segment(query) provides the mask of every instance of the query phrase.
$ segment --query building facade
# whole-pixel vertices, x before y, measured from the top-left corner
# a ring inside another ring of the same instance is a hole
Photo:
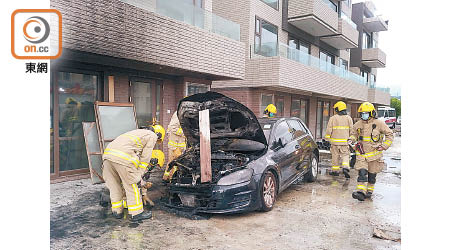
[[[166,128],[180,99],[185,96],[210,90],[218,91],[239,101],[250,108],[258,116],[262,116],[263,109],[271,102],[277,106],[279,117],[296,116],[305,121],[317,139],[323,138],[334,103],[340,100],[347,101],[352,118],[357,116],[356,109],[361,102],[369,100],[378,105],[389,105],[390,96],[370,83],[370,79],[376,76],[376,68],[385,65],[385,55],[379,52],[366,53],[362,46],[363,32],[374,32],[368,24],[369,14],[362,18],[359,7],[352,6],[351,1],[318,0],[84,0],[77,1],[51,0],[51,7],[60,11],[63,17],[63,53],[60,58],[51,61],[51,89],[50,170],[52,182],[86,177],[89,172],[81,122],[94,120],[94,101],[129,103],[135,104],[139,126],[146,125],[155,118]],[[167,140],[162,148],[167,152]],[[359,16],[360,22],[352,16]]]
[[[350,0],[343,1],[329,0],[255,0],[243,1],[233,0],[227,1],[213,0],[213,12],[240,24],[241,28],[241,41],[245,43],[245,76],[243,80],[225,81],[214,81],[211,89],[225,94],[247,105],[257,116],[261,116],[265,107],[271,103],[275,104],[278,110],[277,116],[296,116],[304,120],[317,139],[323,138],[329,118],[333,113],[332,107],[337,101],[342,100],[348,103],[350,115],[357,118],[357,108],[363,101],[372,101],[376,105],[390,105],[390,95],[371,84],[371,78],[360,72],[369,72],[376,77],[376,69],[365,56],[359,65],[351,62],[353,51],[361,49],[362,27],[351,20],[355,11]]]
[[[93,102],[99,101],[127,103],[131,102],[135,104],[139,126],[147,124],[155,118],[166,128],[180,99],[188,95],[209,90],[212,81],[244,79],[245,46],[240,40],[240,25],[212,13],[212,0],[149,0],[145,1],[93,0],[68,1],[60,0],[51,0],[51,7],[60,11],[63,17],[63,53],[61,57],[51,62],[51,124],[50,135],[51,139],[50,166],[51,180],[55,181],[86,177],[89,171],[81,123],[85,121],[95,121]],[[167,151],[167,140],[162,148]]]

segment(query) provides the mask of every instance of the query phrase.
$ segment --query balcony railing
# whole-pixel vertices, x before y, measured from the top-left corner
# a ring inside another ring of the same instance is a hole
[[[335,65],[308,54],[295,48],[290,47],[285,44],[279,44],[278,49],[275,43],[266,44],[266,48],[271,48],[270,51],[271,51],[270,56],[276,56],[278,52],[278,55],[303,64],[320,70],[339,77],[367,86],[365,79],[361,76],[347,70],[345,68],[339,67]]]
[[[355,29],[357,29],[357,26],[345,13],[341,12],[340,17],[348,23]]]
[[[157,14],[175,19],[184,23],[192,25],[200,28],[212,33],[218,34],[240,42],[240,25],[231,21],[216,15],[199,7],[197,7],[192,4],[179,0],[119,0],[123,2],[148,11],[157,13]]]

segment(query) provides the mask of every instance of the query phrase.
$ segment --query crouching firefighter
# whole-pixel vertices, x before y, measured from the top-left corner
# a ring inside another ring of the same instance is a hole
[[[346,178],[350,178],[349,171],[350,149],[349,151],[348,141],[350,137],[350,132],[353,127],[353,122],[351,117],[347,114],[346,110],[347,108],[345,102],[339,101],[334,105],[335,115],[331,117],[328,123],[326,132],[325,139],[329,141],[331,145],[331,153],[332,157],[331,161],[332,165],[330,175],[339,176],[339,172],[341,165],[342,167],[343,173]]]
[[[374,186],[376,182],[376,175],[383,170],[385,165],[383,159],[383,155],[382,151],[388,149],[391,145],[393,141],[393,131],[382,121],[377,119],[374,104],[367,102],[363,102],[357,111],[362,119],[355,123],[350,136],[350,142],[357,142],[356,153],[356,160],[355,169],[358,171],[357,186],[356,190],[352,193],[352,197],[364,202],[365,198],[370,198],[374,191]]]
[[[265,109],[263,115],[263,117],[274,118],[277,112],[276,106],[272,104],[269,104]]]
[[[172,162],[172,161],[183,153],[186,147],[186,140],[177,115],[176,111],[172,116],[172,117],[168,126],[167,130],[169,138],[168,147],[168,163]],[[163,177],[163,181],[168,182],[172,179],[172,177],[177,170],[177,167],[175,166],[169,169],[169,164],[167,164]]]
[[[164,154],[159,150],[153,150],[156,144],[162,142],[164,138],[165,132],[163,127],[158,124],[153,126],[127,132],[119,136],[108,145],[103,154],[103,177],[107,186],[110,191],[110,196],[112,207],[112,211],[115,218],[123,218],[123,207],[126,203],[132,221],[138,221],[151,218],[152,214],[151,211],[144,212],[143,205],[143,199],[139,187],[144,174],[151,170],[156,166],[162,167],[164,159]],[[126,196],[126,202],[122,199]],[[141,186],[150,187],[144,184]]]

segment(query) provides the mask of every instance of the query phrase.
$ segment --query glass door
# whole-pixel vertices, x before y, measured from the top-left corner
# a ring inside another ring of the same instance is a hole
[[[98,98],[99,76],[93,72],[88,74],[58,71],[53,73],[50,90],[51,92],[51,100],[50,115],[51,119],[50,132],[50,149],[51,153],[50,160],[50,170],[52,178],[68,175],[88,172],[88,164],[82,128],[82,122],[95,122],[94,103]]]

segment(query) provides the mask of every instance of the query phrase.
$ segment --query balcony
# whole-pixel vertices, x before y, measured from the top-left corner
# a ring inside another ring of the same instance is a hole
[[[243,79],[245,72],[245,44],[240,41],[240,26],[205,10],[179,0],[81,0],[77,1],[51,0],[51,7],[59,10],[63,16],[63,43],[64,49],[92,53],[112,59],[126,59],[132,62],[146,63],[145,69],[149,71],[157,71],[165,74],[221,80]],[[119,66],[132,67],[133,63],[127,63]]]
[[[338,27],[338,34],[336,35],[321,37],[320,39],[324,42],[330,45],[335,48],[340,49],[349,49],[358,47],[358,39],[359,33],[356,28],[356,24],[350,20],[347,16],[343,15],[342,18],[339,18]]]
[[[371,68],[384,68],[386,65],[386,55],[381,49],[377,48],[368,48],[362,50],[362,58],[361,63]]]
[[[359,101],[367,101],[368,93],[368,87],[363,77],[303,52],[294,48],[291,48],[284,44],[271,43],[263,45],[270,53],[265,54],[269,56],[257,56],[246,60],[246,73],[245,80],[241,81],[234,81],[226,84],[216,83],[215,88],[228,87],[259,87],[293,93],[309,95],[313,93],[318,96],[346,98]]]
[[[374,17],[366,18],[365,16],[363,19],[363,27],[369,32],[374,32],[387,31],[388,29],[388,21],[386,21],[380,16],[376,16]]]
[[[288,12],[288,22],[300,29],[314,36],[320,37],[323,36],[328,36],[337,34],[338,26],[338,17],[337,8],[336,10],[331,7],[328,0],[298,0],[294,1],[289,1]]]
[[[368,91],[368,101],[374,104],[379,105],[384,105],[389,106],[390,104],[390,102],[391,96],[389,92],[389,88],[370,88]]]

